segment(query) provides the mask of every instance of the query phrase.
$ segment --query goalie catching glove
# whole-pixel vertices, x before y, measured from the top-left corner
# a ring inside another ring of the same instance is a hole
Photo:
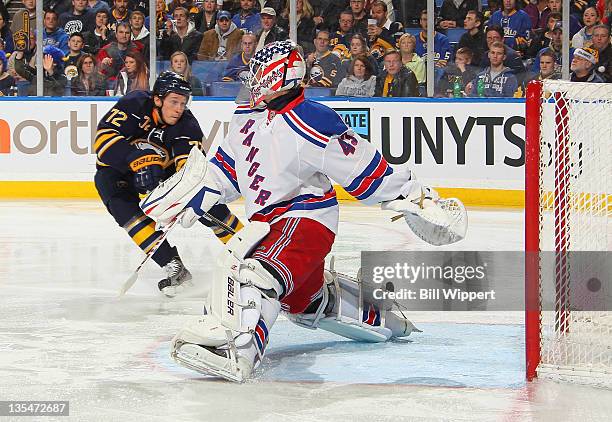
[[[393,210],[401,213],[409,227],[419,238],[432,245],[439,246],[458,242],[465,237],[468,223],[466,210],[462,202],[455,198],[441,199],[435,190],[416,183],[408,197],[382,203],[381,208],[385,210]]]
[[[180,222],[183,227],[191,227],[195,221],[207,212],[216,204],[222,194],[212,176],[205,155],[197,148],[192,148],[188,158],[181,170],[160,184],[141,201],[140,206],[145,214],[157,222],[157,228],[162,229],[172,222],[184,209]]]

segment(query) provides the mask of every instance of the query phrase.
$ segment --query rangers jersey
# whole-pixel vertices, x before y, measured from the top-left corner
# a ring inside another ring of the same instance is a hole
[[[221,189],[221,203],[229,203],[242,195],[245,199],[247,217],[252,221],[273,222],[286,217],[303,217],[318,221],[336,234],[338,222],[338,204],[332,180],[341,185],[349,194],[366,203],[371,204],[395,199],[409,193],[414,183],[409,170],[392,167],[372,145],[350,130],[339,115],[328,107],[304,98],[303,89],[293,99],[276,111],[269,108],[252,109],[248,106],[238,106],[234,114],[226,137],[215,152],[211,150],[210,167]]]

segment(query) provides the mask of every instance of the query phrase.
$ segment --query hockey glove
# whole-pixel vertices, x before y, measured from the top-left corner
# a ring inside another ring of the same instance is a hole
[[[164,173],[162,165],[162,159],[159,155],[147,150],[138,150],[128,155],[129,167],[134,173],[133,180],[133,184],[138,193],[144,194],[156,188],[159,183],[163,179]]]

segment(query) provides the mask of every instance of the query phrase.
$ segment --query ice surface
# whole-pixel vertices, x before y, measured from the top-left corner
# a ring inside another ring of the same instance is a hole
[[[57,420],[102,421],[150,420],[203,421],[410,421],[609,420],[612,413],[612,393],[606,390],[541,381],[527,385],[524,381],[523,330],[521,313],[449,313],[409,314],[414,323],[423,330],[404,341],[384,344],[358,344],[321,331],[304,330],[282,319],[273,327],[268,353],[257,379],[241,386],[206,377],[177,366],[168,356],[169,341],[179,327],[202,311],[200,296],[211,273],[211,258],[221,248],[205,228],[179,229],[171,235],[198,283],[192,297],[169,300],[158,295],[156,285],[163,273],[152,264],[146,266],[135,286],[121,302],[116,299],[118,289],[143,257],[97,201],[5,201],[0,204],[0,400],[70,400],[70,417]],[[359,266],[359,250],[428,249],[402,222],[390,223],[391,214],[372,208],[343,203],[340,230],[334,249],[337,270],[354,274]],[[522,211],[470,210],[470,228],[467,238],[453,248],[469,250],[521,250],[523,219]],[[242,216],[240,203],[232,208]]]

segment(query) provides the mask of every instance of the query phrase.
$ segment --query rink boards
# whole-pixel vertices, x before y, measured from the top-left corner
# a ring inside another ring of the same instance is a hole
[[[523,206],[524,167],[524,136],[525,132],[524,101],[520,99],[361,99],[327,98],[320,101],[335,109],[353,130],[376,146],[390,163],[396,166],[409,166],[422,181],[438,188],[443,196],[457,196],[469,205],[510,206]],[[62,98],[53,100],[32,98],[0,100],[0,197],[41,198],[97,198],[92,182],[95,166],[93,143],[97,122],[114,104],[115,98]],[[223,139],[235,106],[233,101],[207,98],[193,101],[191,109],[203,128],[205,145],[213,148]],[[346,193],[340,192],[340,198],[350,199]]]

